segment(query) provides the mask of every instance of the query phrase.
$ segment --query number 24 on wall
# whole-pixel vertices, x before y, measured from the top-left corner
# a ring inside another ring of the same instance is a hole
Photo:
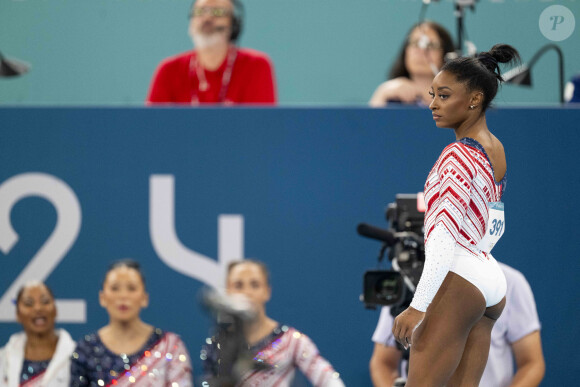
[[[81,228],[81,209],[78,199],[72,189],[63,181],[54,176],[42,173],[25,173],[13,177],[0,184],[0,250],[7,255],[18,241],[18,236],[12,228],[10,213],[15,204],[26,197],[35,196],[47,200],[55,207],[57,214],[56,225],[52,233],[39,250],[0,298],[0,322],[14,322],[15,318],[12,300],[19,289],[30,280],[44,281],[62,260],[75,242]],[[221,287],[227,266],[232,260],[243,259],[243,217],[239,215],[218,215],[218,256],[216,260],[199,253],[183,245],[177,236],[174,219],[174,177],[170,175],[150,175],[150,232],[153,246],[160,259],[172,269],[213,287]],[[86,302],[82,299],[63,300],[57,298],[58,318],[60,322],[86,323]]]

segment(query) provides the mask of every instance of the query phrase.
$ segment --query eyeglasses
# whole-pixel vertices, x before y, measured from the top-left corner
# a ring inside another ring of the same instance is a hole
[[[407,43],[407,47],[419,48],[421,49],[430,50],[434,51],[442,49],[442,45],[440,43],[436,42],[432,42],[419,39],[415,40],[412,40]]]
[[[192,10],[191,16],[193,17],[197,17],[205,15],[209,15],[213,17],[220,17],[231,16],[232,12],[228,9],[227,8],[213,7],[197,7]]]

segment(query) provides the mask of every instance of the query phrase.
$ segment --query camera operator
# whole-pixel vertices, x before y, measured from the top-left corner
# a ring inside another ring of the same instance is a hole
[[[321,357],[316,346],[309,337],[292,327],[281,324],[266,315],[265,304],[270,300],[271,292],[268,270],[264,263],[252,260],[233,261],[228,267],[226,289],[229,296],[243,296],[251,305],[254,312],[250,318],[236,317],[229,329],[219,329],[221,335],[208,340],[208,346],[202,350],[202,359],[205,358],[204,368],[207,374],[203,385],[212,387],[237,386],[290,386],[297,367],[315,387],[344,387],[344,384],[329,362]]]
[[[522,386],[529,387],[538,386],[544,377],[545,366],[540,337],[540,324],[532,291],[523,274],[507,265],[499,263],[506,277],[507,283],[506,308],[492,329],[491,344],[487,364],[480,382],[480,387],[489,387]],[[381,311],[380,318],[372,338],[375,344],[373,354],[370,361],[370,371],[372,380],[375,387],[392,387],[399,376],[406,379],[408,352],[406,357],[404,351],[396,342],[392,332],[393,318],[390,306],[384,306]],[[515,374],[513,368],[514,360],[516,365]]]

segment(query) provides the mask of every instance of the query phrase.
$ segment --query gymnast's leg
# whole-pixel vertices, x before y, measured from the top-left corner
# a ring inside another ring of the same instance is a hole
[[[460,363],[466,343],[472,329],[482,318],[486,310],[486,302],[479,289],[457,274],[449,272],[446,277],[428,309],[423,320],[413,335],[409,364],[409,374],[406,387],[440,387],[445,385],[451,377]]]
[[[476,324],[472,329],[467,340],[462,358],[459,365],[449,381],[446,387],[477,387],[482,376],[487,362],[489,352],[491,336],[491,332],[496,320],[500,317],[506,302],[505,296],[498,304],[487,308],[485,314]]]

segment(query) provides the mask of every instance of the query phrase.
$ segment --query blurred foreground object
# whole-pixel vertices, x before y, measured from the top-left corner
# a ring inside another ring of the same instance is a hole
[[[208,386],[232,387],[241,382],[245,373],[264,370],[268,368],[265,364],[255,361],[254,357],[249,350],[249,346],[244,336],[244,332],[248,325],[254,321],[257,315],[256,311],[250,301],[242,295],[230,295],[214,289],[203,289],[201,297],[202,305],[208,310],[215,320],[215,333],[213,337],[207,339],[208,346],[202,349],[201,358],[206,361],[208,355],[214,361],[215,368],[204,370],[207,375],[204,381]],[[214,351],[209,347],[217,344],[218,351]],[[219,358],[213,359],[214,355]]]
[[[24,62],[14,59],[8,59],[3,56],[0,51],[0,77],[12,77],[22,75],[29,71],[30,65]]]

